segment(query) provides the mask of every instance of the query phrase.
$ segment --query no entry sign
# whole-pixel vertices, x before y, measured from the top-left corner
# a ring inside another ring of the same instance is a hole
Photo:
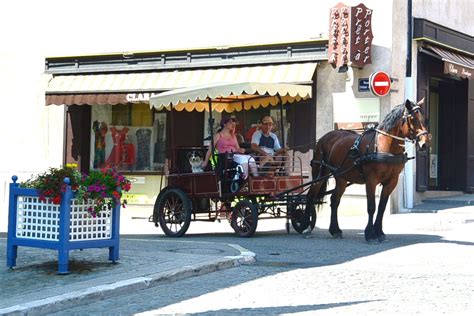
[[[382,71],[378,71],[371,74],[369,78],[369,84],[371,92],[375,95],[381,97],[387,95],[390,91],[391,85],[391,81],[390,76],[386,73]]]

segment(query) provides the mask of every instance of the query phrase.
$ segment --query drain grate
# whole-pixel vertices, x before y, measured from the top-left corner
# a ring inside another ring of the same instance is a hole
[[[252,264],[255,266],[276,267],[292,267],[297,265],[301,265],[301,263],[288,262],[270,261],[258,261],[257,259],[256,263]]]
[[[226,252],[222,249],[210,248],[179,248],[175,249],[169,249],[166,251],[172,252],[188,254],[198,254],[213,255],[225,253]]]

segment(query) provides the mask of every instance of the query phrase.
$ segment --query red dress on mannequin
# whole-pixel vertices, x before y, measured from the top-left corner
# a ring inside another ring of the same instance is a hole
[[[115,126],[110,128],[114,145],[110,154],[106,162],[107,165],[114,166],[119,169],[126,167],[130,168],[134,164],[135,158],[135,151],[132,144],[125,144],[125,142],[129,128],[125,127],[121,129],[117,129]]]

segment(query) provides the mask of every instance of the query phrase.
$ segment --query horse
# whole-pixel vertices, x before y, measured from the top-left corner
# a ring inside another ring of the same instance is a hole
[[[342,232],[338,224],[337,210],[342,196],[349,183],[365,184],[367,203],[368,221],[365,231],[365,240],[370,243],[383,242],[387,239],[382,229],[382,221],[387,202],[398,181],[399,175],[408,159],[409,159],[404,151],[404,144],[407,139],[423,150],[432,138],[424,124],[424,119],[422,111],[424,99],[416,104],[408,100],[404,103],[394,107],[377,127],[371,127],[360,134],[350,130],[335,130],[327,133],[318,141],[311,161],[313,182],[309,189],[307,197],[307,206],[317,204],[319,208],[327,191],[327,181],[332,175],[335,179],[335,187],[330,199],[331,217],[329,232],[334,238],[342,238]],[[383,185],[376,218],[373,222],[376,206],[375,193],[377,184]]]

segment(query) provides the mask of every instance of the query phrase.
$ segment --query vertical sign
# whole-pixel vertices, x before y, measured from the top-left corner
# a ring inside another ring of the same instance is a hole
[[[351,59],[350,57],[351,66],[361,68],[365,65],[371,63],[371,46],[373,37],[371,25],[372,10],[367,8],[363,3],[351,8]]]
[[[365,65],[371,63],[371,47],[373,36],[371,26],[371,19],[373,10],[369,9],[362,3],[354,7],[347,6],[342,3],[340,3],[330,9],[329,30],[329,47],[328,52],[329,58],[328,62],[335,68],[347,65],[361,68]]]

